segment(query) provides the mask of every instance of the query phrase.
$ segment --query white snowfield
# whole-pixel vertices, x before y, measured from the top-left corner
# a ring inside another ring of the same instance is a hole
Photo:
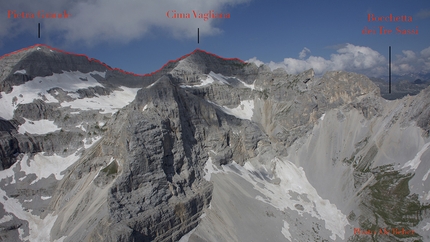
[[[87,149],[89,148],[103,137],[101,136],[95,136],[97,137],[87,138],[83,139],[84,144],[84,148]]]
[[[408,170],[408,171],[412,169],[412,170],[416,170],[420,164],[422,162],[421,157],[430,147],[430,142],[428,143],[426,143],[423,147],[412,160],[409,161],[401,168],[404,169],[407,167],[411,167]],[[423,177],[423,181],[427,179],[428,173],[429,175],[430,169],[429,172],[426,174],[425,179]]]
[[[279,185],[261,178],[266,176],[259,170],[264,170],[268,173],[265,166],[257,168],[248,161],[243,167],[234,162],[228,165],[223,165],[221,170],[216,168],[209,157],[205,167],[205,174],[204,178],[211,181],[211,176],[218,173],[226,173],[238,175],[254,186],[252,187],[265,196],[264,197],[258,196],[254,198],[270,205],[281,211],[288,209],[296,211],[299,215],[308,214],[311,216],[325,221],[325,228],[332,232],[331,239],[336,240],[336,238],[345,239],[345,228],[349,223],[346,216],[333,204],[328,200],[321,198],[314,187],[310,184],[303,169],[286,160],[275,158],[271,160],[270,164],[273,174],[270,180],[279,179]],[[290,242],[292,239],[289,230],[288,221],[284,221],[284,225],[281,232]],[[303,200],[300,196],[299,201],[294,199],[290,196],[290,192],[300,194],[308,198]],[[297,203],[302,204],[302,209],[295,208]]]
[[[4,179],[8,177],[12,177],[11,184],[15,183],[16,179],[13,174],[17,172],[15,170],[20,168],[20,171],[25,173],[25,175],[34,174],[36,175],[36,179],[31,182],[32,185],[43,178],[47,178],[53,174],[56,180],[60,180],[65,176],[61,173],[80,158],[76,153],[66,157],[62,157],[57,155],[50,156],[46,156],[38,152],[31,160],[26,153],[21,160],[17,162],[10,168],[6,170],[0,171],[0,179]]]
[[[35,155],[34,159],[31,159],[26,155],[19,161],[10,168],[6,170],[0,171],[0,180],[12,178],[10,184],[17,182],[15,175],[17,172],[13,171],[19,169],[27,175],[30,174],[35,174],[37,178],[30,184],[33,184],[43,178],[47,178],[53,174],[58,181],[64,176],[60,173],[74,163],[80,157],[74,154],[64,158],[56,155],[52,156],[45,156],[39,153]],[[50,235],[51,229],[56,220],[57,216],[50,214],[43,218],[32,214],[32,210],[24,209],[18,199],[12,198],[7,196],[5,191],[0,188],[0,203],[4,205],[5,212],[10,215],[5,215],[11,217],[12,214],[18,218],[28,222],[30,231],[28,236],[24,236],[24,229],[18,229],[20,239],[23,241],[50,241]],[[50,199],[51,197],[42,196],[41,199],[44,200]]]
[[[55,87],[61,88],[65,91],[72,92],[80,89],[97,86],[103,86],[95,80],[90,74],[103,76],[104,78],[106,72],[98,72],[96,71],[88,73],[82,73],[78,71],[74,72],[64,72],[60,74],[55,73],[51,76],[43,77],[37,77],[30,81],[18,86],[13,86],[12,92],[7,94],[5,92],[1,92],[0,105],[0,116],[6,119],[12,119],[14,110],[18,104],[24,104],[33,102],[33,100],[38,99],[44,100],[49,103],[55,103],[59,101],[47,92],[47,91]],[[87,80],[88,81],[84,81],[79,78]]]
[[[245,87],[253,90],[255,89],[255,80],[253,84],[248,84],[239,79],[237,79],[238,81],[242,83]]]
[[[0,203],[3,204],[4,210],[10,215],[5,215],[12,217],[10,214],[12,214],[21,220],[28,221],[30,231],[28,236],[24,236],[25,232],[22,228],[18,229],[19,234],[19,238],[23,241],[34,241],[38,242],[47,241],[51,241],[50,236],[51,229],[56,221],[57,216],[53,216],[52,214],[49,214],[45,217],[43,219],[38,216],[32,214],[32,210],[28,210],[24,209],[18,199],[14,198],[7,197],[6,192],[0,189]]]
[[[32,121],[24,118],[26,122],[23,124],[19,126],[18,132],[22,134],[28,133],[33,134],[46,134],[52,132],[54,132],[61,129],[56,125],[55,126],[54,121],[46,120],[44,120]]]
[[[82,110],[100,110],[102,114],[110,113],[112,114],[127,105],[135,99],[137,92],[140,88],[130,88],[121,86],[120,88],[124,91],[115,91],[109,95],[90,98],[76,99],[70,102],[62,102],[61,105],[63,107],[69,107]]]
[[[222,106],[223,111],[238,118],[243,119],[251,120],[253,115],[254,109],[254,101],[252,100],[243,100],[238,107],[232,108],[230,108]]]
[[[24,69],[22,70],[18,70],[13,73],[15,74],[26,74],[26,70]]]
[[[253,90],[255,89],[254,84],[247,84],[244,82],[234,77],[228,77],[221,75],[223,74],[215,73],[211,71],[206,77],[205,79],[202,79],[200,84],[194,85],[181,85],[182,88],[189,88],[202,87],[207,86],[212,84],[227,85],[231,85],[228,80],[228,79],[233,78],[237,80],[241,83],[247,88],[249,88]]]
[[[212,84],[215,83],[223,85],[227,84],[228,85],[230,84],[224,79],[226,78],[220,78],[220,75],[216,74],[215,73],[211,71],[206,77],[205,79],[202,79],[200,84],[194,85],[181,85],[182,88],[191,88],[207,86]],[[218,79],[217,77],[218,75]]]
[[[189,88],[200,87],[207,86],[215,82],[215,80],[209,75],[205,77],[207,78],[206,79],[202,79],[200,84],[196,85],[181,85],[182,88]]]
[[[206,162],[204,170],[205,170],[204,180],[205,178],[208,181],[210,181],[212,173],[213,174],[220,173],[225,171],[217,169],[215,165],[213,164],[212,159],[213,158],[209,157],[207,162]]]
[[[89,73],[82,73],[78,71],[68,72],[63,71],[60,75],[56,73],[51,76],[43,77],[37,77],[30,81],[18,86],[14,86],[12,92],[7,94],[1,91],[0,106],[0,117],[8,120],[13,118],[14,111],[18,104],[24,104],[31,103],[37,99],[43,100],[48,103],[58,103],[59,101],[46,91],[55,88],[60,88],[68,93],[69,97],[76,98],[73,101],[60,103],[64,107],[70,107],[85,110],[102,110],[103,113],[113,113],[133,101],[139,88],[134,88],[120,87],[123,91],[115,91],[109,95],[89,98],[78,99],[78,96],[75,92],[80,89],[99,86],[103,88],[103,85],[90,75],[98,75],[105,78],[105,72],[94,71]],[[23,74],[25,70],[15,72]]]
[[[207,101],[217,106],[224,112],[228,114],[236,117],[240,119],[244,119],[251,120],[253,116],[254,112],[254,101],[252,100],[242,100],[240,104],[236,107],[234,108],[230,108],[216,104],[216,103],[209,101]]]
[[[32,160],[28,155],[25,155],[11,167],[9,169],[0,171],[0,180],[9,182],[5,186],[21,181],[29,175],[33,173],[37,177],[32,181],[30,185],[50,176],[54,175],[56,180],[61,180],[65,174],[61,173],[76,162],[81,157],[75,153],[66,157],[61,157],[57,155],[47,156],[41,153],[37,153]],[[20,219],[28,222],[30,231],[28,236],[25,236],[25,232],[22,228],[18,229],[20,239],[23,241],[51,241],[50,233],[53,226],[57,219],[57,215],[53,214],[49,214],[42,218],[33,214],[31,209],[24,208],[19,200],[8,196],[4,190],[0,188],[0,203],[3,204],[6,214],[0,219],[0,223],[6,222],[10,220],[15,216]],[[51,199],[51,196],[41,196],[40,199],[45,200]],[[63,237],[58,240],[58,242],[62,241],[67,237]],[[91,144],[95,144],[94,140]]]
[[[82,123],[76,126],[75,127],[79,128],[85,132],[87,131],[85,127],[84,126],[83,122],[80,122]]]
[[[227,81],[228,79],[229,78],[222,75],[223,74],[218,74],[211,71],[208,76],[208,77],[212,77],[211,78],[218,81],[218,83],[229,85],[231,84]]]

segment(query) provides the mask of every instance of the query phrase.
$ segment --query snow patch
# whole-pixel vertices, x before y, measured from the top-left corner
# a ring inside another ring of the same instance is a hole
[[[68,92],[67,95],[72,98],[74,99],[78,99],[80,96],[78,93],[74,92]]]
[[[144,111],[148,109],[148,105],[146,104],[143,108],[142,112],[143,111]]]
[[[410,168],[407,170],[412,170],[410,169],[416,170],[420,164],[421,162],[421,157],[425,152],[426,150],[430,148],[430,142],[426,144],[423,147],[412,160],[408,161],[402,168],[403,169],[409,166]]]
[[[196,87],[199,87],[209,85],[213,83],[214,83],[215,80],[210,76],[207,76],[207,78],[203,80],[202,81],[200,85],[196,85]]]
[[[246,88],[251,88],[249,89],[254,90],[255,88],[255,84],[254,86],[255,82],[255,80],[253,84],[248,84],[239,79],[236,78],[236,80],[237,80],[243,84]]]
[[[158,80],[154,82],[145,88],[150,88],[155,85],[158,81]]]
[[[201,79],[201,83],[197,85],[181,85],[182,88],[188,88],[201,87],[209,85],[215,82],[214,78],[213,78],[210,74],[206,76],[206,79]],[[212,71],[211,73],[213,73]]]
[[[87,149],[89,148],[102,138],[102,136],[95,136],[97,137],[88,138],[88,139],[86,138],[83,140],[84,144],[84,148]]]
[[[26,74],[26,70],[24,69],[22,70],[18,70],[13,73],[15,74]]]
[[[215,80],[209,75],[205,78],[207,79],[202,79],[200,84],[199,85],[187,86],[180,86],[183,87],[192,87],[190,88],[195,87],[201,87],[209,85],[215,82]]]
[[[215,80],[216,80],[222,84],[230,85],[231,84],[227,81],[228,77],[226,77],[221,74],[217,74],[211,71],[208,76],[209,77],[210,77]]]
[[[124,91],[115,91],[108,95],[89,98],[77,99],[70,102],[62,102],[61,105],[63,107],[68,107],[83,110],[101,110],[102,114],[110,113],[112,114],[127,105],[135,99],[137,92],[140,88],[134,88],[120,87]]]
[[[15,170],[18,169],[18,164],[20,164],[20,160],[19,160],[13,164],[9,169],[7,169],[0,171],[0,180],[5,180],[9,178],[11,178],[11,181],[6,185],[15,184],[17,180],[17,179],[15,176]],[[18,179],[18,180],[22,180],[20,179]],[[21,160],[23,159],[22,157]]]
[[[75,127],[79,128],[85,132],[88,131],[84,128],[83,123],[83,122]]]
[[[325,113],[321,115],[323,116],[319,117],[321,118],[319,119],[323,121],[325,116]]]
[[[28,221],[29,230],[29,234],[27,237],[23,237],[24,235],[24,231],[22,228],[18,229],[20,239],[23,241],[51,241],[50,234],[52,228],[57,218],[57,217],[50,214],[46,215],[43,219],[35,215],[33,215],[31,210],[25,211],[27,210],[23,208],[18,199],[9,197],[8,198],[6,192],[0,189],[0,203],[3,204],[4,209],[7,213],[11,213],[19,219],[26,221]]]
[[[51,76],[43,77],[36,77],[32,80],[18,86],[13,86],[12,92],[9,93],[1,92],[0,105],[0,116],[8,120],[13,118],[14,111],[18,104],[23,104],[32,103],[33,101],[38,99],[43,100],[48,103],[58,103],[58,100],[51,95],[47,91],[55,87],[61,88],[65,91],[73,92],[85,88],[97,86],[102,86],[99,82],[90,75],[99,75],[103,77],[105,76],[105,72],[94,71],[89,73],[83,73],[76,71],[73,72],[64,72],[60,74],[55,73]],[[80,78],[88,80],[83,82]]]
[[[219,107],[224,112],[230,115],[232,115],[240,119],[244,119],[251,120],[253,115],[254,107],[254,101],[252,100],[243,100],[238,106],[234,108],[230,108],[223,106],[221,106],[215,103],[208,101],[211,103]]]
[[[60,174],[78,160],[80,156],[75,153],[71,155],[66,157],[62,157],[57,155],[50,156],[46,156],[38,152],[31,160],[26,153],[23,158],[20,162],[21,167],[21,171],[23,171],[27,174],[35,174],[37,178],[33,181],[30,185],[35,183],[43,178],[47,178],[53,174],[57,180],[61,180],[64,175]]]
[[[11,215],[4,215],[6,216],[2,216],[4,217],[0,219],[0,224],[3,223],[11,221],[13,218]]]
[[[233,78],[238,81],[242,83],[245,87],[254,90],[255,88],[254,84],[250,84],[252,85],[246,83],[241,80],[234,77],[226,77],[221,74],[218,73],[218,74],[211,71],[206,77],[205,79],[201,79],[201,83],[196,85],[182,85],[179,87],[186,88],[191,88],[207,86],[212,84],[215,83],[222,85],[230,85],[228,79]]]
[[[30,184],[32,184],[43,178],[46,178],[53,174],[56,178],[58,180],[62,179],[63,175],[59,174],[71,165],[80,158],[75,153],[67,157],[61,157],[56,155],[52,156],[46,156],[40,153],[36,153],[33,159],[30,159],[28,155],[26,154],[10,168],[6,170],[0,171],[0,179],[4,179],[11,178],[11,182],[8,184],[12,184],[16,183],[17,177],[15,177],[15,173],[23,172],[26,174],[34,174],[38,177]],[[23,180],[21,178],[17,180]]]
[[[41,196],[42,201],[43,200],[47,200],[51,198],[51,196]]]
[[[281,231],[281,232],[285,237],[287,240],[291,241],[291,235],[289,231],[289,225],[284,219],[284,225]]]
[[[428,177],[430,173],[430,168],[424,176],[422,180],[423,181],[427,180]]]
[[[54,121],[46,120],[44,120],[32,121],[24,118],[26,122],[23,124],[19,126],[18,132],[22,134],[25,134],[25,132],[32,134],[46,134],[52,132],[54,132],[61,129],[56,125],[55,126]]]
[[[209,157],[205,165],[204,169],[205,173],[204,178],[205,180],[210,181],[211,175],[212,174],[220,173],[224,171],[217,169],[217,167],[213,164],[212,159],[213,158]]]

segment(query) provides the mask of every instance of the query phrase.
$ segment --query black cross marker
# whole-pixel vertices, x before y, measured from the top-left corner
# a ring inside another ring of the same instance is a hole
[[[389,46],[389,93],[391,93],[391,46]]]

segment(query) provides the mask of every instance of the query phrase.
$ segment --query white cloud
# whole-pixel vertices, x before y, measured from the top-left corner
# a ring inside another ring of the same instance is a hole
[[[305,47],[299,54],[300,59],[289,58],[285,58],[283,62],[277,63],[272,61],[266,64],[273,70],[281,67],[291,74],[296,74],[307,70],[313,68],[317,75],[321,75],[328,71],[339,70],[362,73],[371,76],[382,76],[387,74],[388,68],[388,60],[378,52],[368,47],[347,44],[339,47],[336,52],[330,55],[330,59],[326,59],[322,57],[310,55],[306,60],[305,57],[311,51]],[[405,50],[393,60],[392,67],[392,73],[395,74],[422,73],[426,73],[430,72],[430,46],[420,52],[416,53],[410,50]],[[251,62],[261,62],[255,56]]]
[[[302,59],[306,57],[308,53],[309,55],[310,51],[308,48],[304,47],[304,48],[299,54],[299,58]]]
[[[25,31],[36,32],[37,21],[43,24],[43,35],[58,35],[60,32],[66,42],[81,42],[92,45],[102,42],[112,41],[125,43],[152,34],[155,28],[165,31],[175,38],[195,38],[199,27],[201,35],[214,35],[223,31],[216,27],[213,19],[205,20],[193,17],[192,10],[201,13],[208,13],[211,9],[216,13],[229,13],[229,7],[248,2],[251,0],[208,0],[204,1],[196,0],[119,0],[61,0],[57,1],[47,0],[34,1],[20,0],[9,1],[1,0],[2,9],[28,12],[36,14],[40,9],[45,12],[62,13],[65,9],[71,16],[67,19],[40,19],[36,17],[32,19],[7,19],[7,12],[3,15],[4,21],[0,27],[0,38],[16,35]],[[188,13],[192,16],[188,19],[179,19],[167,18],[166,13],[170,10],[174,10],[178,13]]]
[[[420,52],[420,53],[423,58],[428,58],[426,59],[430,58],[430,47],[429,47],[425,49]]]
[[[398,55],[396,60],[394,62],[392,69],[393,73],[397,74],[418,73],[426,73],[430,72],[430,46],[420,52],[416,53],[410,50],[406,50],[402,51],[403,55]]]
[[[253,63],[255,63],[258,67],[263,64],[265,64],[263,62],[257,59],[257,57],[254,57],[250,59],[246,62]]]
[[[423,10],[419,10],[421,11],[417,13],[416,16],[421,19],[423,19],[430,18],[430,9],[421,9]]]

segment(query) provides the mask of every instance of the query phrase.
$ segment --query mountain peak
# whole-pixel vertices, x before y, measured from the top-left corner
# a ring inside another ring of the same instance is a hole
[[[183,59],[185,59],[189,57],[197,56],[204,57],[204,56],[218,59],[226,61],[236,61],[241,63],[245,63],[244,61],[238,58],[227,58],[221,57],[215,54],[208,52],[204,50],[196,48],[193,52],[184,56]]]
[[[97,60],[88,58],[86,55],[74,54],[42,44],[37,44],[5,55],[0,58],[0,66],[4,70],[1,76],[0,80],[3,80],[7,76],[18,70],[26,70],[26,74],[30,77],[39,76],[46,76],[51,75],[54,73],[61,73],[64,71],[80,71],[86,73],[92,71],[105,71],[112,68]]]
[[[231,75],[237,67],[241,67],[247,63],[237,58],[227,58],[221,57],[212,53],[199,49],[195,49],[194,51],[176,60],[175,66],[172,70],[172,74],[179,74],[181,75],[189,73],[206,74],[212,71],[216,73],[221,73],[227,75]]]
[[[63,52],[65,51],[58,50],[47,45],[41,44],[37,44],[27,47],[21,49],[4,55],[0,57],[0,60],[5,59],[15,60],[19,60],[26,56],[28,54],[37,51],[48,53],[59,52],[57,51]]]
[[[206,64],[216,62],[224,62],[240,64],[244,64],[245,62],[237,58],[225,58],[201,49],[195,49],[194,51],[178,59],[179,63],[186,62],[192,62],[196,64]]]
[[[55,73],[61,73],[69,71],[79,71],[82,73],[88,73],[94,71],[98,71],[103,72],[112,68],[97,60],[88,58],[86,55],[81,55],[69,53],[43,44],[37,44],[5,55],[0,58],[0,91],[10,92],[12,86],[21,84],[36,77],[44,77],[53,75]]]

